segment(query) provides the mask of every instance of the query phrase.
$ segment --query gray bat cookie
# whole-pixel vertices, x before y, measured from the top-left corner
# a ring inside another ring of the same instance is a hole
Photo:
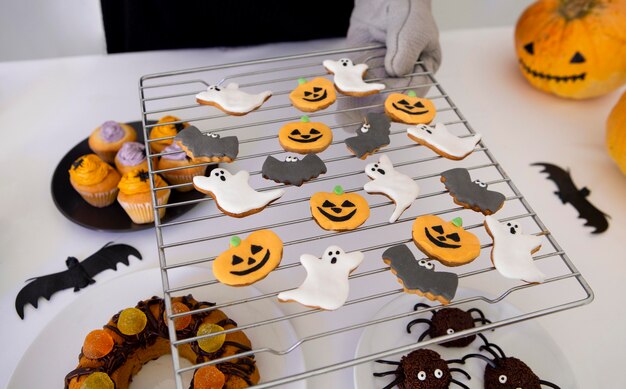
[[[472,180],[467,169],[463,168],[455,168],[443,172],[441,175],[441,181],[454,199],[455,203],[478,212],[488,215],[495,213],[503,206],[506,197],[501,193],[493,191],[487,189],[487,184],[477,180]]]
[[[438,272],[434,271],[434,264],[425,260],[417,260],[413,254],[407,246],[403,244],[394,246],[384,251],[382,255],[383,261],[390,266],[391,270],[396,276],[407,292],[421,295],[431,300],[447,304],[454,298],[458,285],[458,277],[456,273],[450,272]]]
[[[346,146],[360,159],[364,159],[369,155],[373,153],[382,147],[387,146],[390,142],[390,120],[385,114],[379,113],[368,113],[366,122],[356,131],[356,136],[345,139]]]
[[[187,154],[190,158],[194,158],[202,161],[215,162],[231,162],[237,157],[239,149],[238,138],[235,136],[230,136],[222,137],[218,134],[212,133],[203,134],[196,126],[189,126],[180,132],[175,136],[174,140]]]
[[[298,186],[301,186],[304,182],[326,173],[327,169],[323,161],[316,154],[308,154],[301,160],[294,156],[287,156],[285,161],[280,161],[271,156],[267,157],[262,167],[262,177],[273,180],[276,182]]]

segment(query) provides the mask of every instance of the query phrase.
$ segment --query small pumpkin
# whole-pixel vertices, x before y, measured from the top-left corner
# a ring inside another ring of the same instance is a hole
[[[336,186],[332,192],[316,192],[310,199],[311,214],[320,227],[326,230],[343,231],[356,229],[368,219],[370,212],[369,206],[365,198],[356,193],[345,193],[341,186]]]
[[[610,113],[607,123],[606,143],[610,157],[615,161],[624,174],[626,174],[626,92],[625,92]]]
[[[432,101],[426,98],[419,98],[414,91],[408,91],[407,94],[395,93],[390,94],[385,101],[384,105],[386,114],[394,121],[409,124],[428,124],[433,120],[436,114],[436,108]]]
[[[336,101],[336,95],[333,82],[325,78],[319,77],[309,81],[303,78],[298,79],[299,85],[288,95],[293,105],[300,110],[306,112],[314,112],[326,108]]]
[[[471,262],[479,256],[480,252],[480,241],[475,235],[462,228],[462,218],[456,218],[451,221],[446,221],[439,217],[434,215],[425,215],[416,218],[412,228],[412,234],[414,242],[419,249],[430,258],[435,259],[447,266],[460,266]]]
[[[221,254],[214,260],[213,267],[213,272],[216,278],[221,282],[227,285],[234,286],[240,286],[249,285],[266,277],[270,272],[276,268],[282,259],[283,247],[282,241],[272,230],[259,230],[250,234],[246,239],[242,240],[238,237],[231,238],[230,244],[230,248]]]
[[[527,8],[518,20],[515,31],[515,47],[521,72],[531,85],[543,91],[563,97],[579,99],[602,95],[614,90],[626,82],[626,2],[606,0],[539,0]]]
[[[301,154],[318,153],[326,149],[331,144],[333,137],[332,131],[326,124],[319,122],[311,122],[308,116],[302,116],[300,122],[292,122],[285,125],[279,130],[278,138],[281,145],[285,150]]]

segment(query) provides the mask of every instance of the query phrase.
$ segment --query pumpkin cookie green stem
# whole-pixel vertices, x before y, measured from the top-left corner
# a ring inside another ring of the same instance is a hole
[[[407,93],[408,96],[411,97],[417,97],[417,95],[415,91],[411,90],[410,89]]]
[[[237,236],[232,236],[230,240],[230,246],[233,247],[237,247],[239,246],[241,242],[241,238]]]
[[[306,83],[308,81],[304,78],[297,78],[299,79],[297,81],[299,85],[302,85]]]
[[[306,123],[310,122],[310,118],[308,116],[304,115],[302,116],[301,116],[300,120],[302,121],[300,122]]]
[[[457,217],[451,220],[451,222],[457,227],[462,227],[462,219],[461,217]]]
[[[334,187],[333,192],[338,195],[340,195],[344,194],[344,189],[339,185],[338,185]]]

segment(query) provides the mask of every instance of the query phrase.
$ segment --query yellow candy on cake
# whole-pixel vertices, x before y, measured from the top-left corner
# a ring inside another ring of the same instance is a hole
[[[69,170],[70,182],[72,186],[82,197],[86,201],[91,205],[100,208],[108,206],[114,202],[118,193],[117,185],[120,180],[120,174],[108,164],[103,161],[96,154],[88,154],[79,158],[73,162]]]
[[[149,177],[149,173],[141,169],[137,169],[123,175],[118,185],[119,191],[117,198],[118,202],[127,213],[134,223],[141,224],[154,222],[154,214]],[[169,188],[156,191],[157,203],[159,205],[167,204],[171,191]],[[154,175],[155,187],[158,188],[167,186],[167,184],[159,175]],[[163,218],[165,214],[166,208],[159,208],[159,217]]]

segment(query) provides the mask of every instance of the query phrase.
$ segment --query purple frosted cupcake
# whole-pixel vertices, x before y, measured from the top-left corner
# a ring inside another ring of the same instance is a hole
[[[137,136],[135,130],[130,126],[126,124],[113,121],[106,121],[92,132],[88,140],[89,148],[103,160],[109,163],[113,163],[116,155],[124,143],[136,141]]]
[[[174,168],[180,168],[180,169],[159,173],[164,177],[166,181],[172,185],[191,183],[194,176],[204,175],[206,170],[206,166],[192,166],[200,162],[189,158],[179,145],[177,143],[173,143],[162,150],[163,153],[168,153],[173,152],[173,154],[166,154],[161,156],[158,165],[158,170]],[[193,189],[193,185],[186,185],[188,186],[177,187],[176,190],[183,192],[189,191]]]
[[[148,171],[148,164],[144,145],[138,142],[125,142],[115,156],[115,165],[118,171],[123,175],[135,169],[140,169]]]

